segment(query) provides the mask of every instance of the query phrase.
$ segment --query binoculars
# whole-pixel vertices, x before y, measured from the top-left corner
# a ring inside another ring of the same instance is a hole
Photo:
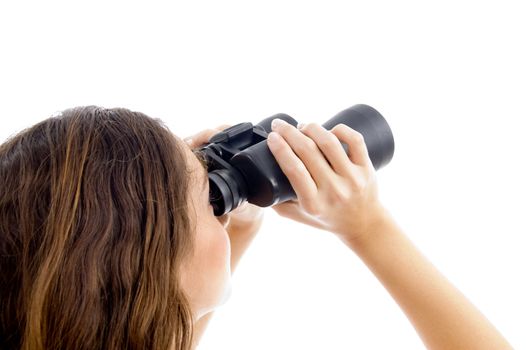
[[[239,123],[222,131],[210,138],[208,143],[202,146],[198,150],[204,157],[207,165],[210,193],[210,202],[213,207],[215,216],[220,216],[228,213],[247,201],[260,207],[272,206],[296,198],[294,190],[269,149],[266,141],[271,129],[271,120],[279,118],[297,128],[298,121],[286,114],[280,113],[264,119],[255,125],[249,122]],[[339,124],[344,124],[361,133],[367,146],[368,154],[376,170],[388,164],[392,159],[394,152],[394,141],[391,129],[382,115],[376,109],[364,104],[357,104],[338,113],[321,126],[328,130]],[[341,143],[344,150],[348,155],[348,144]]]

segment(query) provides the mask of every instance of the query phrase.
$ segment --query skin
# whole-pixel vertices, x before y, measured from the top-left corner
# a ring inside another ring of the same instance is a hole
[[[281,208],[282,213],[293,219],[333,233],[358,256],[380,281],[404,312],[428,349],[512,349],[506,340],[481,312],[431,264],[401,230],[389,213],[379,202],[376,178],[362,135],[343,124],[338,125],[329,131],[316,124],[309,124],[299,130],[285,122],[274,126],[274,132],[269,135],[269,147],[298,195],[298,201]],[[350,156],[345,155],[338,139],[349,145]]]
[[[195,247],[192,258],[183,265],[181,277],[181,283],[189,299],[194,319],[199,319],[204,315],[225,302],[230,294],[231,283],[230,258],[231,252],[230,241],[226,230],[229,220],[229,215],[218,217],[214,216],[213,209],[208,199],[209,192],[208,181],[203,181],[207,175],[206,171],[188,146],[185,146],[185,153],[193,174],[189,188],[191,201],[195,212],[190,214],[192,221],[195,226]]]
[[[186,157],[194,175],[192,185],[189,190],[191,199],[195,207],[195,214],[192,214],[196,225],[195,247],[193,256],[181,268],[181,283],[189,299],[194,319],[194,339],[193,348],[196,348],[213,314],[214,309],[225,303],[230,296],[231,284],[231,277],[244,253],[259,230],[263,220],[264,214],[264,209],[246,202],[226,215],[215,217],[208,199],[208,188],[207,174],[192,150],[206,143],[214,135],[231,125],[221,125],[214,129],[206,129],[184,140]],[[206,187],[201,191],[202,182],[206,182]]]
[[[314,122],[298,129],[288,124],[279,122],[274,124],[267,141],[270,150],[295,191],[298,199],[278,204],[272,207],[280,216],[333,233],[361,259],[387,290],[404,312],[428,349],[512,349],[511,345],[474,305],[437,270],[410,241],[378,198],[378,189],[374,168],[368,156],[366,145],[361,134],[341,123],[329,131]],[[236,265],[258,230],[262,220],[260,208],[249,205],[242,209],[237,222],[235,212],[226,228],[231,245],[231,268]],[[195,347],[198,342],[212,314],[210,311],[195,324]],[[214,132],[209,130],[202,133],[199,143],[208,140],[203,135],[210,135]],[[344,152],[339,141],[349,144],[349,155]],[[203,264],[200,271],[205,272],[207,264]],[[220,294],[221,288],[216,288],[216,295]]]

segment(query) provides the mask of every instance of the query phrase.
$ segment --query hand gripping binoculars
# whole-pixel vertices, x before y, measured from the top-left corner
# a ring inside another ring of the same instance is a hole
[[[297,128],[298,121],[286,114],[280,113],[264,119],[255,125],[249,122],[240,123],[226,129],[210,138],[208,143],[200,147],[197,151],[203,155],[207,166],[210,192],[210,202],[213,207],[215,216],[220,216],[228,213],[247,201],[260,207],[272,206],[289,200],[296,199],[296,195],[286,176],[281,169],[267,145],[267,137],[271,130],[271,123],[273,119],[279,118]],[[339,124],[344,124],[359,132],[363,135],[368,150],[368,154],[376,170],[388,164],[392,159],[394,152],[394,140],[391,129],[382,115],[376,109],[364,104],[357,104],[338,113],[321,126],[328,130]],[[348,155],[348,144],[341,143],[344,150]]]

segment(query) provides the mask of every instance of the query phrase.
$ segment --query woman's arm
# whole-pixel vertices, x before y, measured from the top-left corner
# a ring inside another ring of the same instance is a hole
[[[286,122],[273,123],[273,132],[269,134],[267,142],[278,163],[297,194],[297,200],[280,204],[272,207],[281,215],[306,224],[332,232],[354,251],[378,278],[403,310],[428,348],[437,349],[509,349],[510,345],[492,325],[416,248],[403,233],[379,200],[375,172],[362,134],[341,123],[328,131],[314,122],[297,129]],[[343,151],[340,141],[349,145],[348,154]]]
[[[386,210],[384,220],[379,220],[369,234],[346,243],[361,259],[375,275],[399,305],[415,328],[428,349],[512,349],[510,345],[499,332],[469,300],[444,277],[417,249],[397,225]]]

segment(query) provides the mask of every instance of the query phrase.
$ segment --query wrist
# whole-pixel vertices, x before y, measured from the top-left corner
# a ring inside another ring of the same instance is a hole
[[[387,209],[382,206],[379,206],[370,217],[366,226],[359,232],[347,232],[340,237],[344,243],[352,250],[356,253],[373,245],[379,240],[381,235],[388,231],[388,227],[393,224],[393,219]]]

